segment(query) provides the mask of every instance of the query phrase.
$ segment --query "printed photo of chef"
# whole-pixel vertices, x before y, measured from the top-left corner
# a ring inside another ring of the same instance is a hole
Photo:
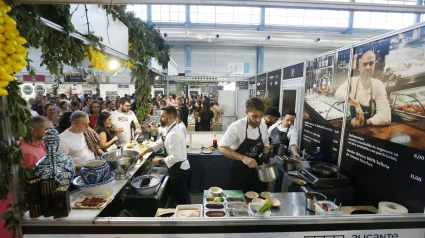
[[[423,136],[425,128],[425,26],[383,39],[365,44],[354,48],[353,54],[352,73],[349,92],[349,116],[347,122],[347,129],[373,137],[420,149],[425,151],[425,143]],[[344,96],[347,84],[342,84],[334,96]]]

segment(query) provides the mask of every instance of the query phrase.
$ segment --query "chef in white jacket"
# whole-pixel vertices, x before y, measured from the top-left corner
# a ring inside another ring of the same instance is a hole
[[[373,125],[389,125],[391,122],[391,111],[388,100],[386,90],[384,85],[380,80],[372,78],[374,71],[376,60],[376,54],[372,51],[366,51],[363,55],[359,62],[359,67],[360,75],[357,77],[352,77],[350,81],[350,93],[349,97],[350,113],[352,119],[351,124],[354,128],[366,125],[368,126]],[[345,98],[346,94],[347,82],[339,87],[335,95],[338,98]]]
[[[186,140],[183,132],[176,122],[177,112],[176,108],[172,106],[161,107],[160,121],[162,126],[166,127],[166,131],[164,135],[153,144],[149,146],[139,155],[139,159],[143,159],[143,156],[148,153],[164,149],[166,158],[156,158],[152,161],[155,166],[166,165],[169,170],[172,196],[176,205],[185,204],[190,204],[189,183],[189,178],[191,171],[189,162],[187,158],[186,147]]]

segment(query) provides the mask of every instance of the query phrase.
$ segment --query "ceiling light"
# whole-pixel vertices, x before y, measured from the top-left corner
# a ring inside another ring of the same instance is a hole
[[[113,70],[118,70],[119,66],[120,66],[117,60],[111,60],[109,63],[109,69],[115,71]]]

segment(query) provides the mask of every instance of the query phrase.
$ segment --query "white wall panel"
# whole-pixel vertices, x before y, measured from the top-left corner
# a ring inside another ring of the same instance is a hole
[[[184,73],[185,69],[185,60],[184,49],[184,45],[172,45],[171,48],[171,52],[170,54],[172,59],[177,63],[178,67],[178,72],[180,73]]]
[[[316,55],[329,51],[329,50],[325,49],[299,48],[289,48],[265,47],[264,52],[264,72],[271,71],[271,70],[279,68],[305,60],[306,58],[310,58]]]

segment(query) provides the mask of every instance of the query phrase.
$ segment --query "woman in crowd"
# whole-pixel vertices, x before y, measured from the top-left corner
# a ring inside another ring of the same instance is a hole
[[[191,94],[190,97],[188,105],[189,113],[192,114],[194,109],[195,109],[196,100],[194,98],[193,94]]]
[[[102,111],[106,109],[106,101],[101,101],[100,104],[100,111]]]
[[[89,106],[89,113],[90,111],[89,120],[89,126],[92,128],[94,128],[95,125],[100,112],[100,105],[98,101],[93,101]]]
[[[203,100],[202,103],[202,108],[197,119],[199,124],[199,131],[213,131],[214,119],[214,114],[210,109],[209,101],[205,100]]]
[[[195,103],[194,109],[193,112],[194,117],[195,121],[195,131],[199,131],[199,126],[198,117],[200,116],[201,108],[201,100],[199,99],[197,99]]]
[[[106,111],[102,112],[101,112],[98,118],[94,130],[98,133],[100,140],[100,148],[103,150],[107,150],[112,144],[118,140],[118,137],[116,136],[113,137],[109,130],[112,126],[112,118],[110,113]]]
[[[165,99],[161,99],[160,102],[160,108],[168,106],[167,105],[167,101]]]
[[[70,119],[72,112],[68,111],[69,112],[64,112],[59,119],[58,127],[57,125],[55,128],[58,132],[60,134],[70,127],[71,127],[71,123]]]
[[[155,97],[152,99],[152,104],[155,108],[155,105],[158,110],[160,107],[159,103]]]
[[[68,107],[68,103],[65,101],[61,101],[59,105],[59,107],[58,116],[60,117],[66,112],[70,111]]]
[[[150,117],[153,115],[153,108],[154,110],[153,105],[154,104],[148,103],[147,118],[148,121],[150,121]]]
[[[43,109],[44,115],[48,119],[50,123],[50,127],[53,128],[57,125],[58,121],[58,117],[56,113],[55,106],[53,103],[48,102],[43,105]]]

